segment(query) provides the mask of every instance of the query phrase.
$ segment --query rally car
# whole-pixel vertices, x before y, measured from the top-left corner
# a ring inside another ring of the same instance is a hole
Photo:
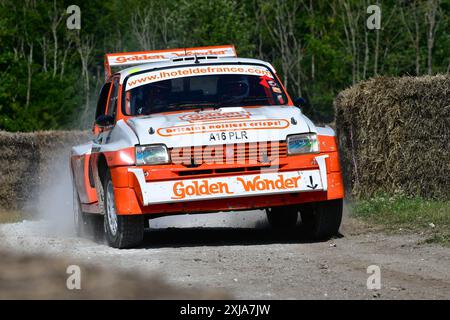
[[[325,239],[337,234],[341,221],[344,192],[335,134],[330,127],[316,127],[302,112],[301,99],[292,100],[271,64],[260,60],[237,57],[234,45],[109,54],[105,56],[105,83],[100,91],[93,128],[94,140],[72,148],[70,161],[74,188],[74,220],[79,235],[89,231],[98,236],[104,235],[110,246],[120,248],[134,247],[142,241],[146,224],[150,219],[167,215],[260,209],[266,210],[269,223],[273,228],[292,228],[300,220],[313,237]],[[119,68],[114,74],[112,68]]]

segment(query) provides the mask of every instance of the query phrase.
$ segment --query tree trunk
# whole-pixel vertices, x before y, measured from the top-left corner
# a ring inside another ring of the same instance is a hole
[[[45,36],[42,37],[42,42],[40,42],[42,50],[43,62],[43,71],[46,72],[48,71],[47,66],[47,41]]]
[[[420,32],[419,21],[418,23],[417,18],[415,15],[415,38],[414,42],[416,57],[415,61],[416,71],[416,75],[419,76],[420,74]]]
[[[405,17],[405,13],[401,5],[400,8],[400,13],[402,20],[404,26],[414,48],[415,52],[415,70],[417,77],[420,73],[420,28],[418,16],[418,12],[419,8],[416,2],[412,2],[412,5],[410,15],[414,23],[414,34],[408,22],[410,20]]]
[[[350,1],[346,0],[341,0],[340,4],[344,9],[345,12],[342,16],[342,20],[344,24],[344,30],[349,48],[348,50],[352,58],[352,81],[355,85],[359,80],[359,68],[360,66],[359,61],[358,42],[358,38],[357,33],[359,21],[359,13],[355,16],[353,11],[351,5]]]
[[[311,79],[313,83],[315,80],[315,57],[314,53],[312,53],[311,58]],[[312,18],[312,21],[315,21],[315,15],[314,11],[313,0],[310,0],[309,5],[309,13]],[[315,33],[315,29],[314,22],[311,27],[311,33],[313,38],[315,38],[316,34]]]
[[[257,55],[258,59],[262,59],[264,58],[263,53],[263,46],[262,33],[263,35],[262,25],[261,20],[262,22],[262,12],[260,3],[258,0],[254,0],[253,3],[253,9],[255,13],[255,31],[258,37],[257,52],[256,56]]]
[[[379,46],[380,30],[377,29],[375,32],[376,32],[376,37],[374,55],[374,76],[377,76],[378,74],[378,66],[379,50]]]
[[[55,77],[57,73],[57,69],[58,47],[58,38],[57,29],[63,18],[63,14],[60,15],[60,11],[57,7],[56,2],[56,0],[54,0],[53,5],[53,10],[51,18],[51,30],[53,38],[54,45],[53,60],[53,72],[52,76]]]
[[[82,66],[82,76],[84,79],[85,102],[85,106],[81,118],[82,123],[84,124],[87,118],[88,113],[89,109],[90,99],[90,89],[89,68],[88,70],[89,65],[89,61],[94,46],[92,38],[87,37],[83,40],[79,35],[78,44],[78,48],[77,48],[80,58]]]
[[[53,63],[53,77],[57,76],[56,75],[57,69],[57,64],[58,46],[58,41],[57,36],[56,29],[52,29],[52,32],[54,44],[54,48]]]
[[[377,76],[378,74],[378,68],[379,50],[380,31],[379,29],[375,29],[376,37],[375,41],[374,56],[374,76]],[[380,6],[380,2],[377,0],[376,4],[379,6]]]
[[[65,68],[65,64],[67,57],[67,56],[69,49],[71,49],[72,42],[70,39],[64,51],[63,57],[61,63],[60,79],[62,79],[64,75]]]
[[[154,7],[151,5],[145,9],[137,8],[131,18],[131,29],[132,33],[136,39],[140,46],[142,50],[150,50],[155,49],[156,45],[156,34],[155,30],[158,30],[159,24],[155,24],[156,19],[153,19],[154,13]]]
[[[440,4],[440,0],[428,0],[427,6],[426,19],[428,24],[427,39],[427,58],[428,74],[431,75],[432,73],[432,57],[436,31],[438,24],[436,17],[438,9]]]
[[[30,103],[31,90],[32,78],[32,73],[33,53],[33,44],[32,42],[28,44],[30,49],[27,61],[27,70],[28,74],[27,79],[27,84],[26,103],[26,108],[29,107]]]
[[[367,27],[365,27],[364,30],[364,43],[365,47],[364,56],[363,70],[363,74],[362,78],[365,79],[366,79],[367,70],[369,62],[369,49],[368,32]]]

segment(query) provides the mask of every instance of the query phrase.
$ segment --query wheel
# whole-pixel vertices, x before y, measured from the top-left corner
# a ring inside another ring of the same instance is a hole
[[[109,170],[107,170],[104,182],[105,198],[104,196],[105,204],[104,226],[106,239],[109,245],[116,248],[129,248],[138,245],[142,242],[144,233],[144,219],[142,215],[116,215],[116,208],[113,184]]]
[[[78,237],[90,237],[97,241],[101,241],[103,238],[103,217],[100,215],[89,214],[82,212],[81,203],[77,192],[74,185],[73,190],[73,204],[74,222],[75,232]]]
[[[332,237],[338,235],[339,228],[342,220],[343,202],[342,198],[341,199],[333,200],[307,204],[300,206],[300,214],[302,223],[308,232],[310,233],[313,238],[324,240]]]
[[[73,186],[73,212],[74,224],[75,232],[78,237],[84,236],[84,225],[85,223],[83,213],[81,209],[81,205],[77,191],[75,186]]]
[[[298,208],[294,206],[283,206],[281,207],[275,207],[266,209],[266,213],[268,221],[271,227],[277,229],[281,229],[292,228],[296,225],[298,218]]]

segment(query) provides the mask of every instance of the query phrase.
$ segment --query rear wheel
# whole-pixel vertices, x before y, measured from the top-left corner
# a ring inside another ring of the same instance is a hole
[[[313,238],[318,239],[328,239],[334,236],[338,235],[339,228],[342,220],[343,203],[343,199],[332,200],[307,204],[300,206],[300,214],[302,223]]]
[[[104,201],[104,209],[105,213],[104,218],[104,226],[106,238],[109,245],[116,248],[128,248],[136,246],[142,242],[144,233],[144,219],[142,215],[118,215],[116,211],[116,205],[113,185],[109,170],[107,170],[104,182],[104,190],[105,194]]]
[[[73,204],[74,222],[75,232],[78,237],[90,237],[95,240],[99,241],[103,239],[103,216],[99,215],[89,214],[83,212],[81,207],[81,203],[77,192],[74,186],[73,189]]]
[[[76,190],[75,186],[73,186],[73,212],[74,224],[75,232],[78,237],[80,237],[84,235],[84,224],[85,224],[83,215],[84,215],[81,209],[81,205],[78,194]]]
[[[296,224],[298,219],[298,208],[294,206],[283,206],[281,207],[275,207],[266,209],[266,213],[268,221],[271,227],[278,229],[294,228]]]

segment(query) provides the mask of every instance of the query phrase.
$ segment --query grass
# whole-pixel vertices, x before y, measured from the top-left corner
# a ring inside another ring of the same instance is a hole
[[[396,231],[403,230],[417,232],[426,236],[425,243],[439,243],[450,247],[450,201],[427,200],[419,198],[413,198],[400,195],[398,196],[390,196],[382,195],[371,199],[355,201],[351,206],[351,215],[355,217],[360,218],[369,223],[381,226],[387,231]]]

